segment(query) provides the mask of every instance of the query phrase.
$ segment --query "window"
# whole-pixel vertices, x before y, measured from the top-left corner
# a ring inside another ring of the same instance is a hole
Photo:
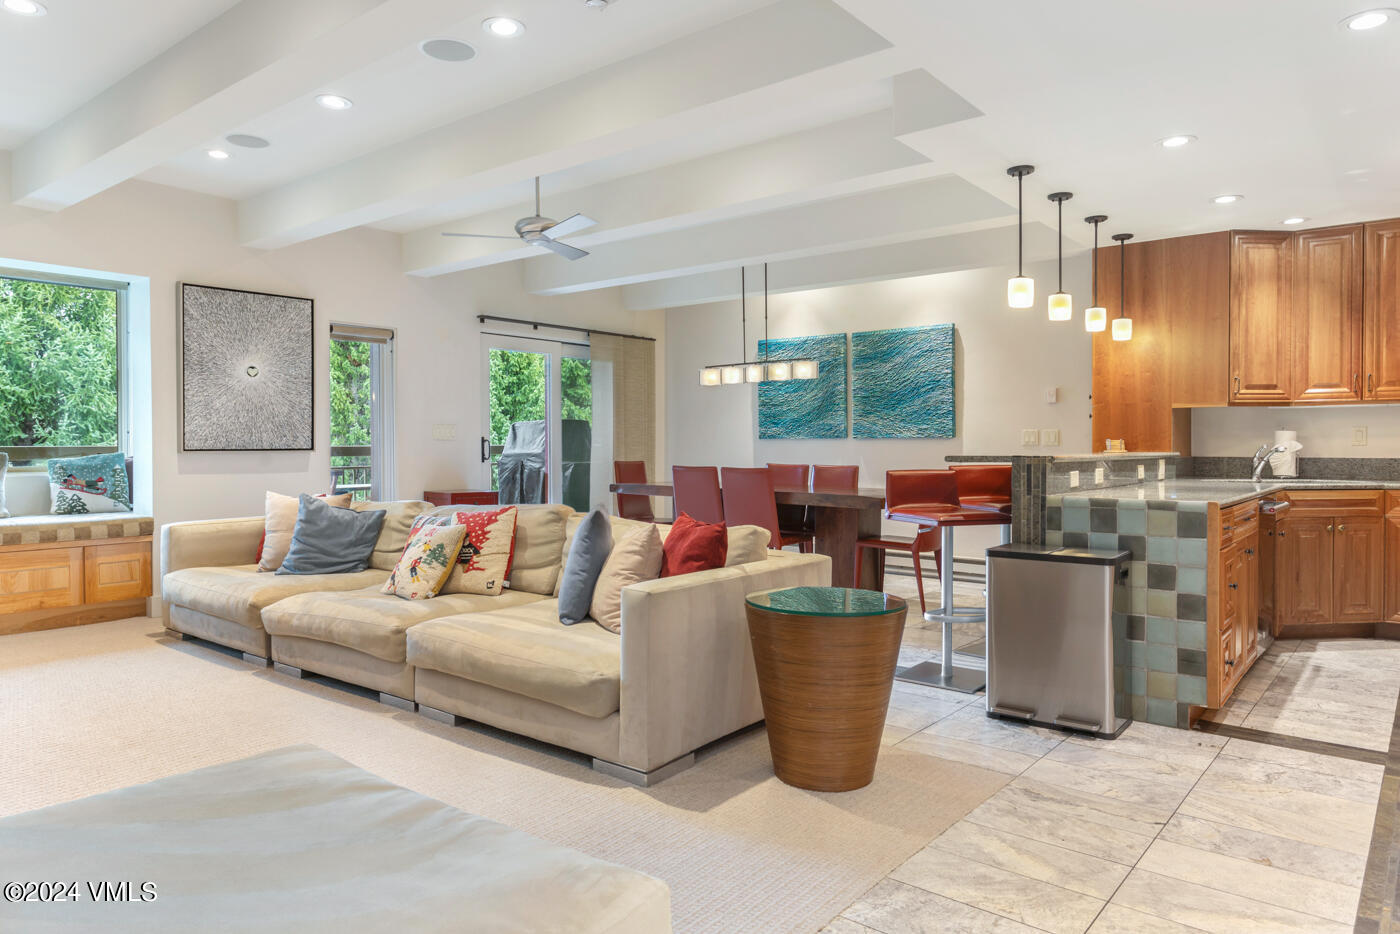
[[[77,281],[38,280],[0,276],[0,447],[16,465],[39,462],[48,458],[117,451],[127,449],[125,394],[121,366],[125,327],[125,288]]]
[[[394,485],[393,436],[393,332],[387,329],[332,323],[329,361],[330,375],[331,487],[334,492],[349,492],[358,500],[380,500],[393,498]]]

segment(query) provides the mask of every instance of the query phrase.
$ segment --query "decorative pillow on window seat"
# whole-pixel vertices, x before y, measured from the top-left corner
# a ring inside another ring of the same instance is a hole
[[[275,571],[280,568],[290,548],[299,510],[299,498],[268,491],[265,495],[265,526],[263,538],[259,546],[257,562],[260,571]],[[331,506],[350,507],[352,494],[323,494],[316,495]]]
[[[74,458],[55,458],[48,461],[48,471],[52,501],[52,514],[59,515],[95,513],[128,512],[132,511],[130,487],[125,464],[125,455],[118,452]]]
[[[468,531],[466,526],[458,524],[425,524],[415,526],[398,562],[380,591],[408,599],[429,599],[437,595],[454,570]]]
[[[414,530],[426,526],[462,525],[466,531],[455,566],[440,592],[445,594],[460,593],[496,596],[502,593],[513,563],[517,514],[515,505],[493,510],[469,510],[423,515],[415,521]]]
[[[718,568],[725,566],[728,544],[727,528],[724,522],[710,524],[702,523],[682,512],[674,523],[664,542],[664,556],[660,574],[662,578]]]

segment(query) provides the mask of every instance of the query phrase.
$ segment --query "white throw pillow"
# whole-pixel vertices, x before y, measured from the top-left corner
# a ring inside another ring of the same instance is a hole
[[[648,525],[615,543],[600,573],[593,593],[589,615],[602,627],[614,633],[620,633],[622,621],[621,601],[623,588],[631,584],[656,579],[660,572],[663,556],[662,540],[654,525]]]

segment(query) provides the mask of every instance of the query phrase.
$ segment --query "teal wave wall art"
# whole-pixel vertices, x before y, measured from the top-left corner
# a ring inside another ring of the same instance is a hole
[[[852,399],[852,436],[858,438],[954,438],[956,427],[955,370],[955,328],[950,324],[852,333],[851,338]]]
[[[764,439],[818,439],[846,437],[848,428],[847,379],[847,338],[845,334],[763,340],[758,345],[760,359],[815,359],[819,365],[817,379],[776,382],[763,382],[758,385],[758,408],[759,438]]]

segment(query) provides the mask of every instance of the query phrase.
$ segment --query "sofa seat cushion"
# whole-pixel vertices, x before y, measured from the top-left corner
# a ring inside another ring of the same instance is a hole
[[[475,614],[445,617],[413,627],[407,635],[408,662],[416,667],[430,669],[545,702],[595,718],[608,717],[620,708],[620,637],[597,626],[565,626],[559,622],[557,601],[552,599]]]
[[[542,601],[547,598],[523,592],[507,591],[496,597],[472,594],[449,594],[421,600],[406,600],[375,588],[346,592],[315,592],[296,595],[268,607],[263,613],[263,623],[270,635],[299,637],[350,648],[389,662],[402,663],[406,658],[405,633],[411,627],[436,618]]]
[[[190,568],[167,573],[161,582],[165,601],[259,630],[263,629],[262,610],[274,603],[302,593],[343,590],[355,590],[382,585],[388,572],[372,569],[356,573],[316,575],[276,575],[258,571],[257,565]]]

